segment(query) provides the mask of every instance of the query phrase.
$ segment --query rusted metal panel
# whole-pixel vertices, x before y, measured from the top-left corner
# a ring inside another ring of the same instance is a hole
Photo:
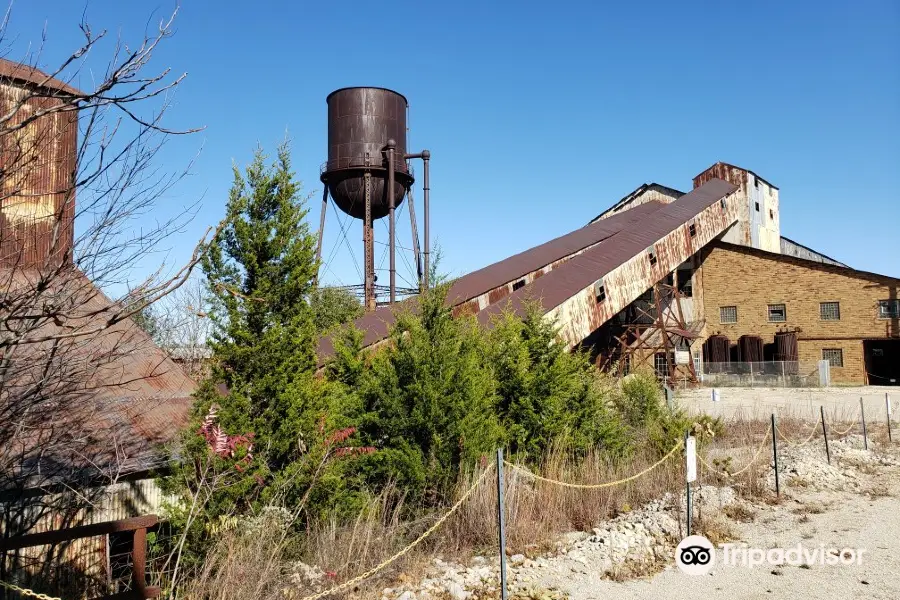
[[[570,345],[578,343],[610,318],[636,299],[654,283],[664,277],[737,220],[737,209],[731,196],[736,190],[735,186],[720,180],[712,180],[679,200],[657,211],[638,226],[623,230],[606,242],[597,245],[531,285],[510,295],[510,306],[519,313],[527,298],[539,300],[550,318],[560,324],[562,338]],[[601,278],[606,288],[606,300],[598,304],[594,295],[594,286]],[[479,320],[486,325],[499,308],[494,305],[479,314]],[[652,265],[647,252],[651,247],[656,255],[656,263]],[[688,226],[695,223],[696,235],[690,238]]]
[[[63,100],[55,97],[35,95],[33,87],[4,79],[0,68],[0,112],[11,115],[4,127],[7,131],[0,139],[0,170],[3,174],[0,192],[0,266],[25,268],[58,264],[58,260],[71,260],[74,235],[74,181],[76,166],[77,117],[75,112],[50,113],[21,127],[35,112],[49,110],[62,105]]]

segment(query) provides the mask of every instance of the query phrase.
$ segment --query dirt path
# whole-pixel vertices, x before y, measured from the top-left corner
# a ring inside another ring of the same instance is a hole
[[[708,576],[687,576],[673,565],[652,578],[617,583],[588,573],[556,578],[549,577],[540,583],[565,593],[573,600],[606,599],[688,599],[725,598],[732,600],[768,598],[827,599],[849,600],[859,598],[900,599],[900,467],[892,466],[870,471],[860,482],[860,490],[852,492],[808,489],[793,486],[788,492],[791,497],[779,505],[762,508],[751,523],[735,523],[739,541],[756,548],[789,548],[801,543],[805,548],[814,549],[823,544],[827,547],[865,549],[861,564],[852,566],[815,564],[808,568],[764,565],[753,567],[722,565],[721,554],[717,565]]]

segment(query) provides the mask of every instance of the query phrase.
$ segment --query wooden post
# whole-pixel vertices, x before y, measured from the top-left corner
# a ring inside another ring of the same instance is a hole
[[[140,598],[146,598],[146,536],[147,532],[146,528],[142,528],[134,530],[132,552],[133,582],[133,589],[140,594]]]

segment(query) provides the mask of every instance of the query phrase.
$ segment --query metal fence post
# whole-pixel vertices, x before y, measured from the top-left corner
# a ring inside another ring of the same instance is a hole
[[[687,459],[688,461],[687,450],[689,433],[687,430],[684,435],[684,440],[686,463],[685,462],[686,468],[686,537],[691,537],[692,521],[692,504],[690,479],[687,475]]]
[[[825,445],[827,461],[830,466],[830,452],[828,440],[826,424],[824,414],[824,409],[822,405],[820,405],[820,411],[821,419],[823,434]]]
[[[885,392],[886,412],[886,420],[888,439],[889,443],[892,443],[891,418],[891,403],[889,394]]]
[[[864,443],[864,449],[868,451],[868,445],[866,425],[865,419],[864,408],[864,402],[862,397],[860,397],[860,415],[863,433]]]
[[[772,442],[774,465],[776,495],[780,498],[780,487],[778,463],[778,456],[775,413],[771,413],[771,424]]]
[[[498,502],[499,539],[500,553],[501,600],[507,600],[506,559],[505,534],[504,470],[503,449],[501,448],[497,450],[497,480]]]

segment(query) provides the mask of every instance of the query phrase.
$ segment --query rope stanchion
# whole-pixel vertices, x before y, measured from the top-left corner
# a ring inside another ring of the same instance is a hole
[[[350,588],[363,581],[372,577],[408,553],[438,529],[448,518],[454,514],[480,485],[493,468],[488,467],[479,477],[476,481],[449,510],[436,521],[433,525],[407,546],[392,556],[365,572],[353,578],[334,587],[305,597],[299,600],[317,600]]]
[[[62,600],[61,598],[41,593],[39,593],[29,589],[20,587],[6,582],[0,581],[0,587],[2,587],[14,591],[23,595],[39,599],[40,600]]]
[[[766,448],[769,437],[772,433],[770,428],[767,432],[759,447],[750,462],[741,469],[732,473],[726,471],[722,471],[710,465],[698,454],[698,458],[702,465],[709,470],[719,475],[726,477],[734,477],[743,473],[756,463],[764,448]]]
[[[641,471],[631,476],[619,480],[597,484],[580,484],[564,482],[543,477],[536,474],[518,465],[505,461],[505,465],[518,471],[527,476],[536,480],[564,487],[580,489],[599,489],[612,487],[630,482],[639,478],[655,469],[671,458],[678,449],[681,448],[684,442],[680,439],[668,453],[652,465]]]

